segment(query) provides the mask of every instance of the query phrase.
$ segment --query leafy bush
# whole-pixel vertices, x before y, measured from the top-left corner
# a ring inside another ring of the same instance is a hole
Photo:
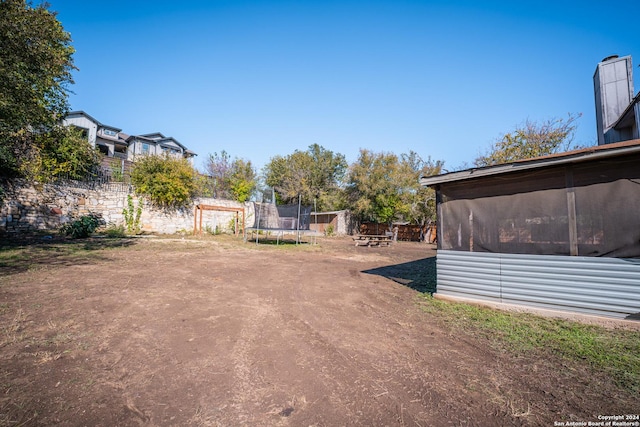
[[[334,226],[331,224],[330,224],[326,227],[325,231],[325,235],[328,236],[333,236],[334,234]]]
[[[158,207],[174,209],[187,206],[193,198],[196,190],[196,171],[186,159],[167,156],[145,156],[137,161],[131,173],[131,179],[137,194],[146,196],[152,204]]]
[[[22,176],[41,182],[49,182],[59,178],[82,180],[96,171],[99,166],[102,155],[98,152],[96,148],[91,146],[78,129],[71,127],[56,126],[44,132],[30,134],[24,133],[24,143],[30,145],[28,156],[28,160],[22,159],[19,171]],[[26,158],[27,154],[22,157]]]
[[[109,238],[122,238],[126,236],[125,229],[124,225],[120,225],[110,224],[104,231],[105,236]]]
[[[101,218],[95,214],[88,214],[90,215],[85,215],[73,221],[62,226],[61,231],[63,235],[70,236],[75,239],[78,238],[85,238],[90,236],[101,224]]]
[[[131,195],[128,195],[127,200],[127,208],[123,209],[122,213],[124,217],[126,228],[128,233],[133,234],[139,234],[141,230],[141,219],[142,207],[140,201],[138,203],[138,207],[134,209],[133,199]]]

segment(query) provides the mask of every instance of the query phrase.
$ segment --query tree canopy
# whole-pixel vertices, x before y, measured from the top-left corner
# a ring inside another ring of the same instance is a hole
[[[439,174],[444,162],[434,161],[429,158],[425,161],[417,153],[413,152],[399,156],[392,153],[375,153],[368,150],[362,149],[356,162],[351,165],[346,189],[348,204],[354,213],[362,220],[389,224],[395,220],[423,224],[430,219],[435,219],[435,202],[433,198],[433,190],[424,188],[419,183],[419,177]]]
[[[527,120],[523,125],[517,127],[514,131],[507,133],[492,145],[486,154],[478,156],[474,162],[475,166],[489,166],[566,151],[572,148],[573,138],[577,125],[576,121],[581,115],[575,115],[569,114],[566,119],[555,118],[540,122]]]
[[[135,188],[136,193],[147,197],[152,204],[161,208],[172,209],[183,207],[189,204],[195,195],[196,189],[196,172],[188,160],[167,155],[162,156],[156,155],[149,155],[141,158],[136,162],[131,174],[131,181]]]
[[[204,187],[206,195],[218,198],[224,198],[236,200],[242,202],[248,200],[255,189],[257,185],[257,178],[255,170],[250,162],[237,158],[232,159],[226,151],[222,150],[220,154],[216,153],[210,154],[207,159],[206,170],[207,177]]]
[[[99,151],[90,145],[79,129],[72,127],[55,126],[50,131],[34,135],[38,143],[31,149],[38,154],[32,156],[32,160],[24,164],[21,170],[29,177],[41,182],[50,181],[57,177],[79,180],[85,179],[90,175],[95,172],[99,165],[102,156]]]
[[[311,144],[307,151],[297,151],[285,157],[279,156],[273,157],[264,169],[265,181],[266,185],[274,189],[279,200],[284,203],[297,202],[299,195],[303,204],[311,205],[315,203],[318,211],[338,209],[341,203],[341,187],[348,165],[344,155],[334,153],[317,144]]]
[[[34,7],[24,0],[1,0],[0,6],[0,168],[7,173],[19,173],[26,162],[33,161],[38,154],[43,143],[35,136],[36,132],[46,132],[57,125],[68,109],[67,97],[68,87],[73,81],[71,72],[75,69],[72,56],[74,52],[71,42],[70,34],[64,30],[55,13],[48,10],[47,3]]]

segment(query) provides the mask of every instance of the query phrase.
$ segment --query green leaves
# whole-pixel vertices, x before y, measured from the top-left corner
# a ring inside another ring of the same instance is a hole
[[[48,132],[34,135],[36,144],[32,149],[35,154],[37,149],[38,155],[34,156],[31,162],[23,165],[22,170],[24,175],[42,182],[49,181],[57,177],[80,180],[85,178],[98,167],[101,157],[100,153],[85,140],[78,129],[58,126]]]
[[[574,132],[577,126],[576,121],[581,115],[575,115],[569,114],[566,120],[556,118],[540,123],[527,120],[523,126],[516,128],[513,132],[505,134],[500,140],[496,141],[486,154],[478,157],[474,162],[476,166],[488,166],[505,163],[552,154],[569,150],[572,145]]]
[[[85,215],[71,222],[66,224],[61,228],[61,232],[67,236],[69,236],[74,239],[89,237],[101,224],[101,220],[99,216],[95,214],[88,214],[90,215]]]
[[[209,155],[206,169],[209,177],[204,184],[205,194],[218,198],[227,198],[236,200],[242,203],[249,199],[257,184],[256,174],[251,162],[236,158],[232,161],[228,153],[223,150],[220,154],[216,153]]]
[[[174,209],[187,206],[193,199],[196,189],[196,172],[186,159],[167,156],[145,156],[137,161],[131,173],[131,179],[137,193],[146,196],[151,203],[161,208]]]
[[[136,209],[134,206],[133,199],[131,195],[127,195],[127,206],[122,212],[127,232],[130,234],[140,234],[141,228],[141,220],[142,208],[141,201],[138,201],[138,205]]]
[[[55,126],[67,110],[67,86],[73,83],[71,72],[75,69],[72,57],[74,49],[71,45],[71,38],[56,18],[55,13],[48,11],[45,4],[34,8],[24,0],[2,0],[0,4],[0,118],[0,168],[15,174],[34,156],[30,152],[37,141],[30,137],[25,143],[25,130],[31,133],[35,130],[42,131]]]
[[[346,190],[350,208],[363,220],[369,220],[381,223],[390,223],[395,220],[399,220],[423,225],[427,220],[435,220],[435,206],[433,190],[420,186],[419,177],[439,174],[444,163],[440,161],[432,161],[430,157],[425,161],[416,153],[412,151],[408,154],[403,154],[399,157],[392,153],[375,153],[362,149],[358,159],[351,167]]]
[[[317,144],[313,144],[304,152],[296,150],[293,154],[286,157],[276,156],[264,167],[265,181],[268,186],[274,188],[280,201],[284,203],[296,202],[300,194],[303,204],[310,205],[316,204],[318,211],[340,209],[341,201],[340,195],[342,184],[348,165],[343,155],[325,149]]]

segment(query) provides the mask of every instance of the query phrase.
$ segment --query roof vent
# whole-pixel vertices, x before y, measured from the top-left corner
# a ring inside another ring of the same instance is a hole
[[[605,62],[610,60],[615,59],[619,57],[618,55],[612,55],[610,56],[609,56],[603,59],[601,62]]]

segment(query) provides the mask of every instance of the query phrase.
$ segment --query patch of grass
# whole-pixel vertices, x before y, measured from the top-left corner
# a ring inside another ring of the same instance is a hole
[[[477,332],[489,341],[493,347],[519,354],[533,350],[545,352],[570,360],[586,363],[591,367],[612,377],[619,386],[636,393],[640,393],[640,331],[612,329],[554,318],[542,317],[527,313],[512,313],[475,305],[442,301],[429,296],[424,296],[421,302],[421,309],[434,315],[453,328]]]
[[[133,244],[132,239],[117,239],[91,238],[80,240],[53,239],[49,240],[43,240],[39,238],[28,240],[9,240],[0,244],[0,277],[40,268],[50,268],[56,266],[66,266],[78,264],[83,264],[104,258],[102,250],[123,247]]]
[[[26,320],[26,316],[22,308],[18,308],[12,320],[8,322],[4,322],[0,329],[2,331],[2,335],[0,335],[0,348],[8,344],[9,344],[21,341],[23,339],[23,335],[21,332],[23,328],[23,325]]]
[[[108,238],[122,238],[126,237],[126,233],[124,225],[119,225],[111,224],[107,226],[107,227],[103,232],[104,236]]]

